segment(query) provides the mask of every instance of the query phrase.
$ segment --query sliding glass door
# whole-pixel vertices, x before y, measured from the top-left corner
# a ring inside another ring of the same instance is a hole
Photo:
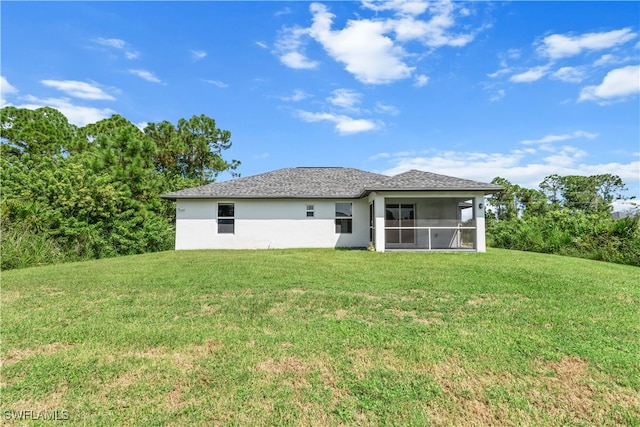
[[[410,245],[415,244],[415,204],[386,204],[385,209],[385,229],[386,243],[393,245]]]

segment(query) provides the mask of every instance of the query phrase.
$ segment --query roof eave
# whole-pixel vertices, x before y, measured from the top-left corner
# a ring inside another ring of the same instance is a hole
[[[401,188],[393,187],[378,187],[374,188],[369,188],[363,191],[363,196],[372,192],[384,191],[397,192],[409,192],[407,191],[416,192],[455,192],[483,192],[486,194],[491,194],[503,191],[505,188],[485,187],[461,187],[441,188],[443,187],[436,188],[414,187]]]
[[[300,200],[309,199],[357,199],[363,197],[359,195],[260,195],[256,196],[252,195],[173,195],[168,194],[159,196],[162,198],[175,201],[181,199],[210,199],[208,200],[217,199],[273,199],[302,199]]]
[[[372,192],[382,191],[395,192],[482,192],[486,195],[497,193],[505,189],[501,187],[482,187],[478,188],[468,187],[436,188],[414,187],[401,188],[393,187],[374,187],[364,189],[361,193],[357,194],[316,195],[287,195],[283,194],[269,195],[235,195],[231,194],[225,195],[178,195],[169,193],[159,196],[164,199],[175,201],[181,199],[195,200],[200,199],[297,199],[359,199],[367,196]]]

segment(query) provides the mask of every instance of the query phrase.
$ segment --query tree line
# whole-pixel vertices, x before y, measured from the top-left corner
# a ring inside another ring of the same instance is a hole
[[[612,214],[612,201],[621,198],[626,188],[624,183],[617,175],[607,174],[588,176],[560,176],[556,174],[547,177],[539,184],[539,190],[524,188],[500,177],[495,178],[492,183],[503,186],[504,191],[489,197],[489,208],[486,215],[488,244],[495,247],[582,257],[597,260],[640,266],[640,232],[638,208],[627,217],[615,220]]]
[[[240,161],[224,159],[223,152],[231,147],[231,133],[216,126],[215,120],[204,115],[179,120],[175,125],[167,121],[147,124],[142,130],[119,114],[81,128],[71,124],[61,112],[49,107],[32,110],[10,106],[0,109],[0,177],[3,183],[0,202],[1,228],[0,248],[2,269],[17,268],[65,261],[98,258],[165,250],[174,247],[175,211],[173,204],[160,199],[161,194],[214,181],[221,172],[235,173]]]
[[[165,121],[147,124],[142,130],[119,114],[81,128],[71,124],[61,112],[48,107],[31,110],[9,106],[0,109],[0,177],[1,181],[0,214],[0,269],[18,268],[67,261],[99,258],[172,249],[175,235],[175,209],[173,203],[159,199],[161,194],[213,182],[222,171],[237,176],[238,160],[225,160],[223,155],[231,146],[231,132],[218,128],[214,119],[202,115],[180,120],[175,124]],[[537,190],[521,187],[497,176],[492,182],[504,187],[505,191],[489,196],[487,214],[487,239],[489,246],[576,256],[640,266],[640,232],[637,215],[615,221],[611,214],[611,202],[622,195],[625,185],[618,176],[606,174],[591,176],[547,176]]]

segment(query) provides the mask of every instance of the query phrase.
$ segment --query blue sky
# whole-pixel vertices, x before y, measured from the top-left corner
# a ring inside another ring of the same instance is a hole
[[[244,176],[292,166],[347,166],[392,175],[412,168],[488,182],[497,175],[533,189],[548,175],[617,173],[629,186],[628,196],[640,196],[640,2],[333,2],[45,2],[2,2],[1,6],[1,104],[32,108],[47,105],[60,109],[72,123],[83,125],[118,113],[138,125],[202,114],[215,118],[219,127],[231,131],[233,146],[226,156],[242,161],[239,172]]]

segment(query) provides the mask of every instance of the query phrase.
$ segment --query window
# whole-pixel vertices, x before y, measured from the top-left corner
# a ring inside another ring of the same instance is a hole
[[[233,234],[235,230],[234,209],[234,203],[218,203],[218,234]]]
[[[314,205],[307,204],[306,207],[306,217],[314,217]]]
[[[335,222],[335,232],[338,234],[352,234],[352,203],[336,203]]]

